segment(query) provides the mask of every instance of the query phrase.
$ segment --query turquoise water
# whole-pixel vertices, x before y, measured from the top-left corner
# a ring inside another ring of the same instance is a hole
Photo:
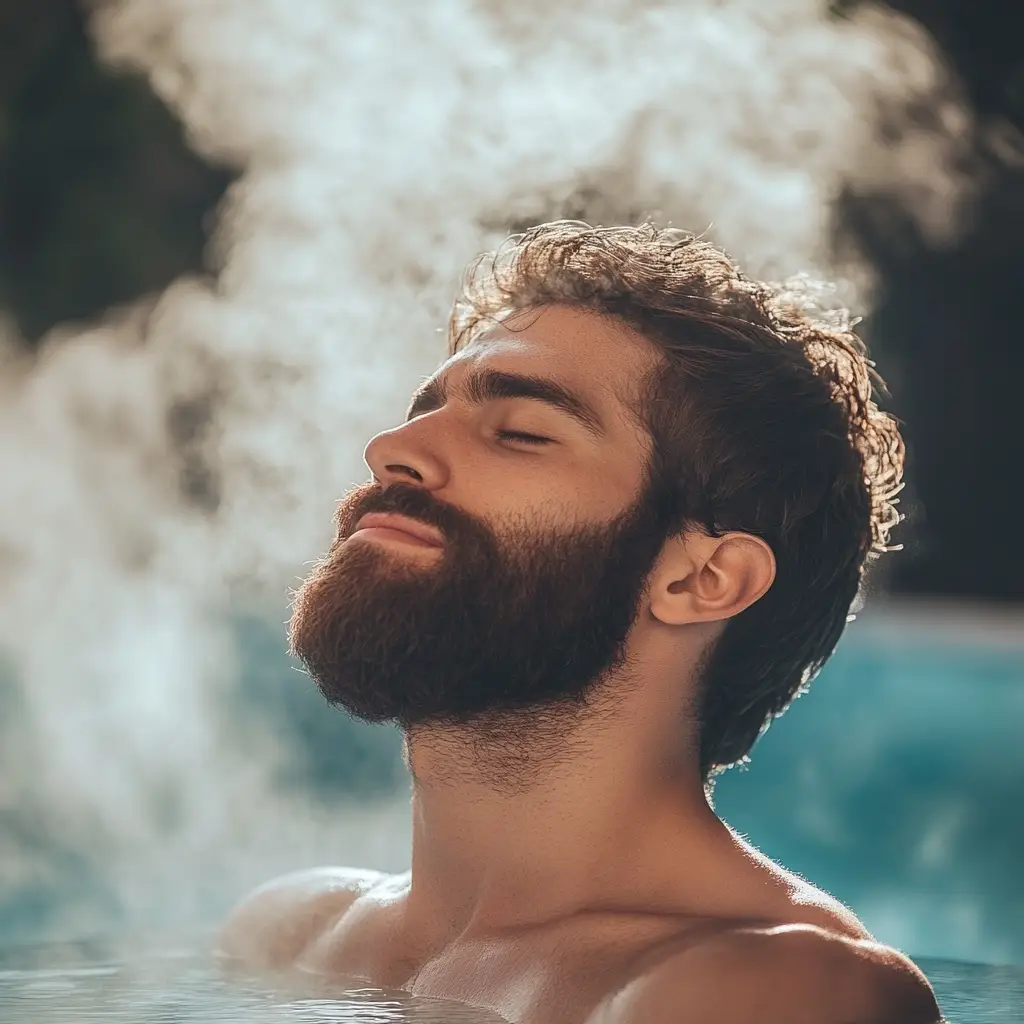
[[[1022,1024],[1024,1020],[1024,968],[963,963],[937,959],[920,958],[915,961],[928,977],[936,993],[939,1004],[950,1024]]]
[[[821,675],[756,744],[748,769],[725,772],[714,795],[718,813],[766,854],[837,896],[854,910],[876,938],[918,957],[995,964],[1024,965],[1024,743],[1024,615],[999,646],[950,617],[929,627],[895,620],[890,629],[853,625]]]
[[[76,944],[0,951],[0,1019],[6,1024],[212,1024],[326,1024],[333,1021],[366,1024],[500,1024],[500,1017],[465,1005],[413,997],[400,991],[334,985],[294,990],[260,988],[228,980],[217,971],[209,957],[187,950],[169,950],[126,958],[112,955],[100,945]],[[931,980],[948,1024],[1024,1024],[1024,969],[923,959],[917,962]]]
[[[875,625],[858,620],[846,633],[836,654],[810,689],[757,741],[748,770],[730,770],[717,783],[717,812],[767,854],[848,903],[877,938],[918,957],[996,964],[1024,964],[1024,743],[1024,611],[1006,628],[1000,645],[958,613],[933,616],[927,608],[914,616],[876,613]],[[39,802],[36,763],[46,763],[46,748],[21,757],[30,721],[19,717],[16,688],[0,672],[0,726],[13,721],[9,742],[0,744],[0,772],[8,793],[0,814],[0,943],[11,945],[164,926],[164,919],[137,917],[139,892],[124,894],[118,869],[137,839],[69,828],[64,810]],[[331,711],[286,657],[280,624],[245,619],[238,627],[239,679],[221,698],[225,749],[239,745],[255,722],[291,752],[267,787],[278,802],[296,798],[295,827],[300,832],[312,809],[344,826],[343,795],[388,799],[408,789],[397,729],[363,725]],[[245,866],[249,845],[204,849],[192,862],[200,874],[179,877],[183,894],[203,887],[202,919],[170,921],[172,926],[214,926],[249,888],[275,873],[339,859],[366,866],[405,870],[405,841],[398,836],[392,864],[359,855],[352,860],[333,842],[268,867],[261,875],[212,883],[209,864],[220,858]],[[192,843],[188,804],[177,822],[144,835],[154,845]],[[266,758],[263,748],[250,742],[231,764]],[[171,885],[154,878],[142,895]],[[211,771],[214,797],[221,799],[216,771]],[[975,610],[973,617],[987,623],[995,615]],[[174,797],[174,779],[158,778]],[[154,814],[159,809],[162,790],[154,789]],[[103,805],[108,818],[119,809]]]
[[[997,643],[950,614],[929,623],[927,614],[913,622],[893,616],[887,629],[854,624],[822,674],[755,746],[749,769],[728,771],[717,784],[715,810],[765,853],[847,902],[877,938],[909,953],[931,979],[950,1024],[1024,1024],[1024,965],[1024,929],[1024,743],[1024,617]],[[350,992],[343,999],[251,990],[221,980],[205,958],[184,952],[115,958],[98,947],[39,946],[29,951],[24,943],[138,927],[102,857],[66,829],[62,817],[46,818],[27,793],[4,809],[0,839],[0,958],[0,1023],[60,1022],[325,1021],[488,1021],[476,1011],[438,1006],[400,993]],[[325,714],[320,696],[300,686],[282,649],[278,626],[240,632],[241,673],[232,722],[244,711],[264,717],[297,754],[278,783],[281,792],[314,793],[327,810],[340,793],[386,794],[405,785],[397,731],[353,723],[342,715]],[[221,920],[241,891],[214,892],[201,928]],[[0,712],[12,711],[0,684]],[[69,933],[66,921],[89,922]]]

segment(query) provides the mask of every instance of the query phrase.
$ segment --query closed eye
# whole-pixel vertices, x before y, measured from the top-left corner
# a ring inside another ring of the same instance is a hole
[[[496,432],[496,436],[499,440],[531,445],[539,445],[551,443],[553,439],[537,435],[515,431],[500,430]]]

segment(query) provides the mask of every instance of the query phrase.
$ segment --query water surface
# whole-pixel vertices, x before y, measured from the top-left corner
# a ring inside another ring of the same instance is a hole
[[[111,955],[111,949],[95,943],[83,943],[0,950],[0,1020],[5,1024],[215,1024],[326,1024],[333,1022],[373,1024],[508,1024],[498,1015],[466,1004],[413,996],[401,990],[372,988],[361,982],[325,982],[312,977],[302,979],[301,988],[295,983],[261,984],[229,976],[219,970],[210,955],[187,948]]]
[[[327,1024],[332,1021],[366,1024],[502,1024],[504,1019],[490,1012],[459,1003],[415,997],[400,990],[370,988],[361,983],[303,981],[301,990],[253,983],[224,975],[206,952],[196,952],[197,943],[177,948],[148,949],[141,942],[128,954],[124,947],[99,942],[0,948],[0,1020],[5,1024],[276,1024]],[[992,966],[918,957],[916,961],[932,982],[948,1024],[1024,1024],[1024,967]]]

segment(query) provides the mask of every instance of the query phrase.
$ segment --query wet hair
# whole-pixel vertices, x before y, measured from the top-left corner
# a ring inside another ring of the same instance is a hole
[[[646,224],[636,227],[595,227],[579,221],[556,221],[516,234],[469,266],[449,324],[449,352],[454,354],[500,316],[556,303],[619,319],[658,347],[662,356],[642,382],[635,410],[650,437],[649,481],[667,507],[665,537],[684,529],[700,529],[713,536],[740,530],[768,542],[776,558],[776,578],[766,594],[731,619],[702,659],[697,690],[702,780],[711,787],[718,771],[745,759],[761,732],[806,688],[834,651],[863,585],[866,567],[887,550],[890,530],[900,519],[894,498],[902,486],[904,447],[895,419],[875,404],[872,387],[884,388],[845,309],[823,311],[816,302],[822,289],[805,276],[779,285],[748,280],[724,252],[687,232]]]

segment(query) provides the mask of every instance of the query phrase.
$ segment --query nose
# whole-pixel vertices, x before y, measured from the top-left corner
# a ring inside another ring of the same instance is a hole
[[[407,423],[380,433],[371,439],[364,450],[363,458],[374,477],[385,487],[390,483],[411,481],[432,490],[443,487],[449,477],[446,465],[429,447],[422,431],[421,422]]]

